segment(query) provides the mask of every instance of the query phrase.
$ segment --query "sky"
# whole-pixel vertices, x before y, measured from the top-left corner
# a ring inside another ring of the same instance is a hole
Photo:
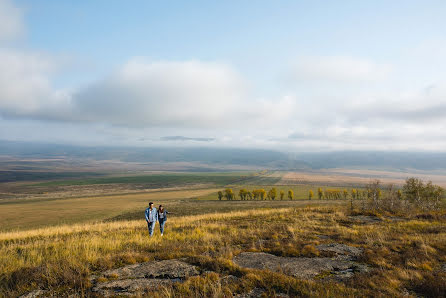
[[[206,146],[272,149],[296,152],[305,151],[355,150],[410,151],[445,151],[446,145],[446,1],[379,1],[106,1],[0,0],[0,140],[32,141],[94,146]]]

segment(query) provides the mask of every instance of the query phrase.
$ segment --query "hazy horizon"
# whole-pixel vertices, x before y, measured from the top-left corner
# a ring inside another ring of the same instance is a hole
[[[189,2],[175,1],[166,3],[146,1],[116,2],[0,0],[0,140],[37,142],[86,146],[253,148],[286,152],[341,151],[446,152],[446,82],[443,71],[446,67],[446,3],[442,1],[382,1],[364,2],[284,1],[279,4],[269,1],[212,3],[204,1]]]

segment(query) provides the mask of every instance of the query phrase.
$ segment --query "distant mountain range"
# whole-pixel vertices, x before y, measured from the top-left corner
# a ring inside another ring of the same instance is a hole
[[[400,170],[410,169],[421,170],[446,170],[446,153],[418,152],[355,151],[315,152],[283,152],[271,150],[226,148],[193,147],[148,147],[144,148],[138,147],[87,147],[68,145],[5,141],[0,141],[0,155],[21,158],[38,158],[42,159],[61,158],[91,159],[100,161],[107,160],[118,160],[124,162],[134,162],[138,163],[161,162],[171,163],[178,162],[192,162],[215,165],[231,165],[250,166],[274,169],[288,170],[301,169],[346,168],[372,168]]]

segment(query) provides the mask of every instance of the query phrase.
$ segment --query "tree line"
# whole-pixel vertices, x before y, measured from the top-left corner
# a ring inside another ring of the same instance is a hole
[[[383,186],[379,180],[374,180],[361,189],[354,188],[350,189],[337,189],[333,188],[323,189],[319,187],[316,192],[318,200],[333,200],[350,199],[352,210],[354,200],[361,200],[363,209],[385,210],[390,211],[400,208],[416,208],[426,210],[435,210],[440,208],[443,201],[445,190],[441,187],[430,182],[425,182],[417,178],[408,178],[401,189],[392,184]],[[263,188],[259,189],[248,190],[245,188],[240,189],[238,193],[239,200],[274,200],[278,199],[283,200],[285,199],[294,200],[294,192],[290,188],[286,193],[282,190],[279,191],[274,187],[267,191]],[[236,195],[230,187],[222,191],[218,191],[218,199],[232,200],[236,199]],[[315,198],[315,193],[311,188],[308,192],[308,199],[311,200]]]
[[[281,190],[278,192],[276,188],[272,187],[268,192],[264,189],[255,189],[251,191],[244,188],[239,190],[238,195],[241,200],[274,200],[278,199],[283,200],[285,199],[285,191]],[[219,200],[221,200],[224,198],[227,200],[233,200],[237,197],[234,192],[231,188],[227,188],[222,191],[218,191],[217,195]],[[287,199],[293,200],[294,196],[294,192],[290,189],[287,193]]]

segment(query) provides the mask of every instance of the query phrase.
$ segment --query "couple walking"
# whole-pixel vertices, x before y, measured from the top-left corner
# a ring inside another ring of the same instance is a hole
[[[158,209],[158,210],[154,207],[153,206],[153,202],[149,202],[149,206],[145,211],[145,216],[148,227],[149,235],[152,236],[153,234],[156,222],[158,221],[160,225],[160,228],[161,236],[163,236],[165,223],[167,220],[167,214],[169,213],[161,204]]]

